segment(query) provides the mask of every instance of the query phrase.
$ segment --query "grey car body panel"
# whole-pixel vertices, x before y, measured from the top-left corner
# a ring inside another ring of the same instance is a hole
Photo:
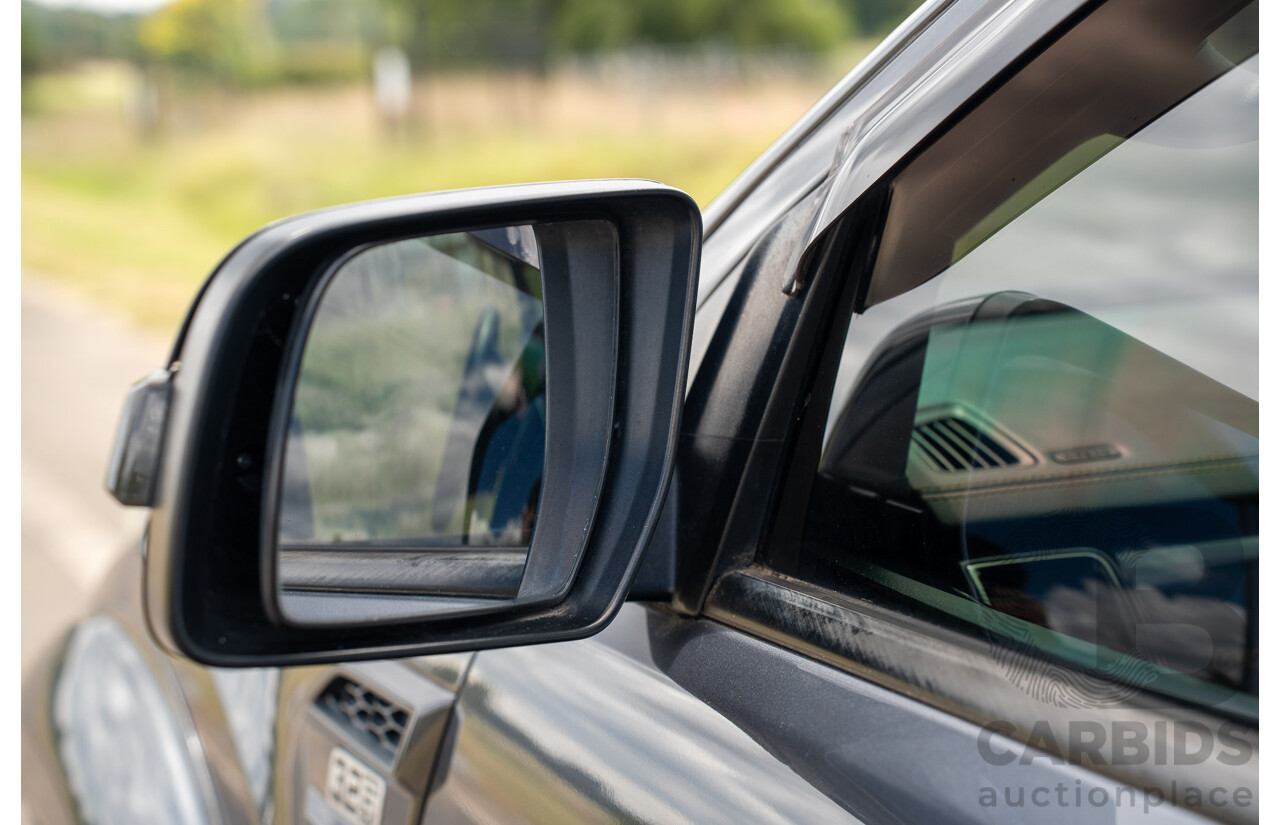
[[[421,821],[425,825],[521,822],[1022,822],[1031,809],[980,809],[976,796],[983,786],[1107,787],[1096,773],[1038,758],[1029,766],[994,767],[974,758],[978,725],[713,621],[680,617],[650,604],[629,603],[599,636],[575,642],[405,660],[406,670],[460,693]],[[97,611],[117,617],[146,655],[198,748],[215,822],[262,822],[246,786],[210,671],[151,647],[136,609],[140,559],[129,553],[110,577]],[[43,800],[37,823],[77,822],[56,757],[56,745],[41,706],[58,666],[54,648],[24,692],[24,796]],[[337,669],[312,665],[282,671],[275,756],[274,822],[302,821],[293,804],[300,717]],[[1095,820],[1050,809],[1034,811],[1039,822],[1115,822],[1115,811]],[[1190,811],[1165,805],[1152,810],[1151,822],[1203,822]],[[1001,751],[1018,746],[996,736]]]
[[[631,603],[597,637],[575,642],[479,653],[459,699],[456,740],[443,783],[429,796],[424,825],[533,822],[775,823],[862,822],[873,825],[1024,822],[1033,810],[1036,822],[1116,822],[1117,811],[1109,807],[982,807],[978,795],[983,787],[1066,788],[1072,793],[1115,786],[1093,772],[1039,755],[1028,765],[994,766],[974,757],[980,726],[710,620],[682,618],[655,606]],[[1188,811],[1167,805],[1152,809],[1151,822],[1202,822]],[[996,736],[992,747],[1004,752],[1018,746]]]

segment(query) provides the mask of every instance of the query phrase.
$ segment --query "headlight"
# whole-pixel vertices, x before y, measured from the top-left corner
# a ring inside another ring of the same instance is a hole
[[[186,739],[138,649],[114,620],[97,616],[78,625],[71,636],[55,690],[54,719],[62,762],[84,821],[96,825],[127,823],[134,825],[202,825],[210,821]]]

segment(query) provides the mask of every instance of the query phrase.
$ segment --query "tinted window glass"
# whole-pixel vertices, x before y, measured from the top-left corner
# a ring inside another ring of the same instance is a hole
[[[987,163],[987,174],[1017,173],[979,192],[939,178],[946,158],[927,149],[894,181],[886,239],[875,265],[865,312],[852,318],[839,370],[797,573],[841,589],[901,597],[911,610],[1198,702],[1256,706],[1258,426],[1258,60],[1246,43],[1256,28],[1256,5],[1186,41],[1177,73],[1191,90],[1164,77],[1149,93],[1181,95],[1163,103],[1142,93],[1132,99],[1133,126],[1021,146],[1023,156],[1043,154],[1036,162],[987,158],[978,148],[951,163]],[[1117,99],[1065,94],[1114,120]],[[998,120],[979,107],[972,114],[994,130]],[[949,192],[973,197],[914,203]],[[1006,135],[988,128],[985,138],[999,143]]]

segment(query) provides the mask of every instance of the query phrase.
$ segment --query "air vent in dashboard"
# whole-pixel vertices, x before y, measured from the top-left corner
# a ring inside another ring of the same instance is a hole
[[[403,739],[409,719],[408,711],[348,678],[339,676],[332,681],[316,700],[318,707],[328,716],[351,733],[352,737],[376,753],[392,761]]]
[[[960,406],[954,405],[920,411],[912,435],[912,444],[923,458],[933,469],[946,472],[1005,468],[1036,463],[1033,456],[992,425]]]

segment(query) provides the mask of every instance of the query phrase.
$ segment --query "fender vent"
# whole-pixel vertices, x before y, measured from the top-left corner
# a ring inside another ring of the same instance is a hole
[[[1001,468],[1035,464],[1034,458],[993,427],[960,407],[954,406],[933,411],[933,416],[916,422],[912,436],[913,445],[928,464],[936,470],[947,472]]]
[[[410,714],[406,710],[381,696],[345,677],[338,677],[317,697],[316,704],[325,714],[351,733],[355,739],[389,760],[393,759],[404,737]]]

